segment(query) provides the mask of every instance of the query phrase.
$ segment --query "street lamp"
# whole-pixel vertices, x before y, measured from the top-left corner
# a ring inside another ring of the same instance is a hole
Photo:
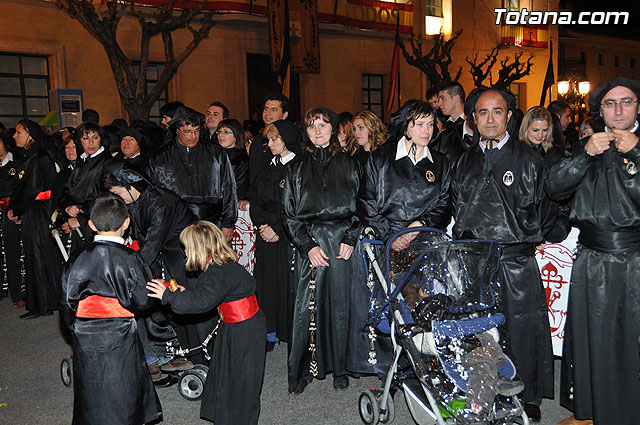
[[[590,90],[590,82],[588,81],[582,81],[578,83],[578,92],[583,96],[587,94]]]
[[[559,81],[558,84],[558,93],[563,96],[567,94],[569,90],[570,84],[570,82],[568,81]]]

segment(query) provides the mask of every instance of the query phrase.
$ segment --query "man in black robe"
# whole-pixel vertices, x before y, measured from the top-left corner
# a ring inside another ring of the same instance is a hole
[[[465,128],[466,121],[464,112],[465,96],[464,90],[460,83],[456,82],[450,82],[441,88],[438,95],[438,106],[444,115],[450,116],[445,123],[445,128],[439,135],[439,137],[430,144],[430,149],[443,153],[447,158],[451,164],[455,163],[464,150],[470,147],[464,144],[464,135],[470,133]]]
[[[169,132],[175,134],[175,141],[167,146],[164,150],[149,161],[148,172],[155,184],[179,195],[199,220],[207,220],[220,227],[228,241],[232,240],[237,213],[237,198],[235,180],[230,162],[225,152],[219,145],[210,143],[199,143],[202,126],[200,116],[183,108],[178,108],[170,124]]]
[[[596,88],[590,95],[589,108],[596,119],[596,133],[572,145],[570,156],[556,163],[551,167],[546,184],[548,195],[561,201],[573,195],[571,203],[571,219],[580,230],[578,251],[573,265],[562,361],[561,404],[575,413],[561,424],[585,424],[589,423],[625,425],[638,423],[637,408],[640,404],[640,395],[638,339],[640,327],[640,216],[638,208],[640,201],[640,181],[637,172],[640,165],[639,126],[638,122],[640,82],[623,78],[615,78]]]
[[[451,190],[455,219],[453,231],[456,239],[476,238],[494,240],[502,244],[502,254],[499,274],[502,306],[511,343],[509,354],[513,356],[518,373],[526,385],[522,396],[526,412],[533,421],[540,420],[539,405],[542,397],[553,398],[553,359],[546,298],[534,254],[536,245],[542,240],[548,225],[548,203],[544,191],[545,162],[533,150],[510,135],[517,135],[517,130],[510,119],[515,109],[515,99],[512,95],[492,89],[476,92],[477,96],[469,100],[472,104],[470,117],[473,121],[475,146],[463,153],[457,164],[452,177]]]

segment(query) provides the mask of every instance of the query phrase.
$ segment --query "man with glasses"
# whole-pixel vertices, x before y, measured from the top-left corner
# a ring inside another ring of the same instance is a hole
[[[579,245],[573,267],[562,362],[561,404],[574,412],[574,416],[563,420],[560,424],[637,424],[637,408],[640,404],[640,395],[638,337],[640,332],[640,182],[638,172],[640,157],[638,113],[640,82],[624,78],[615,78],[601,85],[590,94],[589,108],[595,119],[595,133],[572,146],[571,155],[551,167],[546,183],[548,195],[557,200],[571,199],[571,218],[580,230]]]
[[[232,240],[237,213],[237,198],[235,181],[231,165],[226,153],[218,144],[208,143],[200,143],[200,135],[202,131],[202,115],[179,106],[169,124],[169,134],[174,134],[174,141],[149,162],[148,173],[159,186],[175,193],[183,199],[199,220],[207,220],[220,227],[228,241]]]

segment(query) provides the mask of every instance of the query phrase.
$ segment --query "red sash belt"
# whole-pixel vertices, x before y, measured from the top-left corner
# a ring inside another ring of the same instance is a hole
[[[38,193],[35,199],[36,201],[41,200],[47,200],[51,199],[51,190],[46,190],[48,191],[43,191]]]
[[[3,197],[5,198],[0,198],[0,209],[7,210],[9,205],[10,198],[8,197]]]
[[[117,298],[106,297],[98,295],[91,295],[79,302],[75,317],[82,318],[111,318],[134,317],[133,313],[123,307],[119,302]]]
[[[221,303],[218,307],[218,311],[221,316],[224,323],[235,323],[244,321],[254,316],[259,310],[259,308],[255,294],[248,297],[243,298],[239,300]]]

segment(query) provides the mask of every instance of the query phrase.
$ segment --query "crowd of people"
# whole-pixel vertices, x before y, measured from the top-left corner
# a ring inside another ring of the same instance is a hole
[[[384,362],[367,362],[371,350],[377,350],[379,360],[390,358],[384,347],[371,344],[366,331],[369,297],[357,242],[367,227],[383,242],[407,227],[428,227],[446,231],[452,222],[453,238],[495,240],[501,244],[500,294],[509,342],[507,349],[526,388],[520,396],[530,420],[540,422],[542,398],[553,398],[553,356],[545,293],[534,254],[547,243],[564,241],[573,225],[581,231],[573,270],[562,365],[561,404],[575,413],[562,424],[634,424],[634,406],[640,401],[639,356],[640,291],[635,283],[640,275],[640,195],[636,164],[640,164],[638,105],[640,82],[617,77],[592,91],[588,102],[592,117],[575,127],[569,105],[559,100],[521,112],[512,93],[483,87],[468,92],[456,81],[427,92],[427,101],[409,100],[392,117],[388,126],[370,111],[336,113],[325,107],[311,107],[297,124],[289,120],[289,100],[279,92],[266,96],[261,120],[237,121],[222,102],[212,102],[204,115],[178,101],[162,107],[162,123],[117,121],[101,127],[96,111],[86,110],[81,126],[47,134],[35,122],[24,119],[0,133],[3,273],[14,308],[27,308],[20,318],[33,319],[59,311],[73,333],[88,331],[74,323],[82,297],[82,284],[64,258],[71,251],[71,263],[101,269],[100,248],[93,239],[123,238],[137,254],[139,280],[148,281],[149,297],[161,299],[161,303],[115,298],[131,306],[151,379],[158,384],[170,374],[206,361],[201,351],[183,358],[167,354],[167,343],[186,348],[199,346],[215,326],[220,308],[226,328],[216,345],[201,416],[226,423],[258,423],[259,391],[247,391],[243,383],[262,382],[264,355],[282,341],[288,344],[288,392],[300,395],[308,385],[331,374],[337,391],[350,387],[350,377],[384,373]],[[241,274],[227,245],[232,240],[238,212],[248,210],[256,233],[254,276]],[[129,217],[110,231],[97,227],[96,199],[106,203],[104,191],[123,201]],[[390,248],[400,252],[411,245],[415,232],[395,238]],[[158,419],[156,407],[129,417],[140,423]],[[220,396],[213,388],[234,388],[243,403]],[[177,280],[179,292],[164,290],[163,281]],[[235,352],[251,364],[237,365],[227,357]],[[245,353],[237,344],[243,340],[253,348]],[[249,330],[232,327],[253,319]],[[105,265],[104,276],[117,275]],[[90,293],[109,297],[108,290]],[[234,348],[224,353],[218,344]],[[233,367],[245,370],[236,377]]]

